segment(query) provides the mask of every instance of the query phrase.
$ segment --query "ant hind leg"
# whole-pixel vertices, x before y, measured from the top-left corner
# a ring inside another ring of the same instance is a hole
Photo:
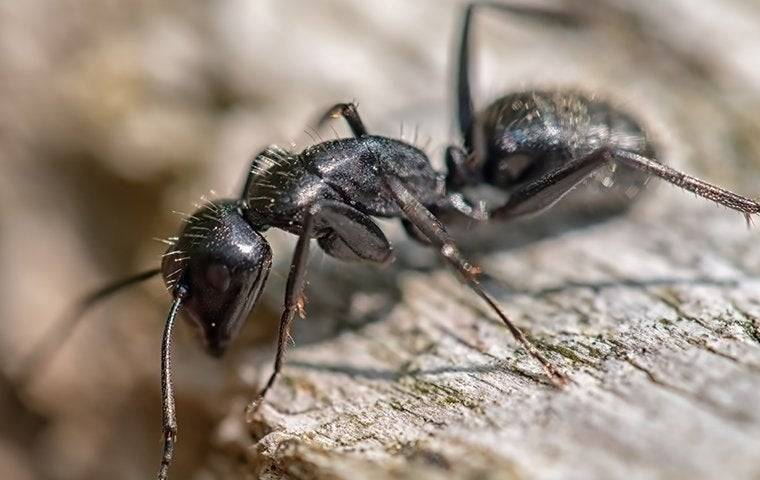
[[[474,104],[472,93],[470,72],[471,68],[471,34],[473,17],[477,9],[490,8],[505,13],[529,17],[536,20],[560,26],[576,28],[581,24],[581,19],[576,15],[572,15],[568,6],[563,10],[552,8],[545,8],[523,4],[511,4],[503,2],[487,1],[474,1],[467,4],[461,22],[461,35],[456,54],[457,58],[455,74],[456,102],[458,126],[463,139],[465,149],[469,152],[473,152],[475,148],[473,135],[475,115]]]
[[[610,162],[617,162],[648,174],[656,176],[678,187],[691,192],[708,200],[743,214],[749,224],[751,215],[760,214],[760,203],[676,170],[666,165],[636,153],[624,150],[602,150],[593,154],[567,163],[560,168],[546,173],[538,178],[521,184],[510,193],[507,203],[491,212],[489,218],[503,220],[540,212],[552,206],[582,181],[603,165]]]
[[[610,154],[606,149],[596,153],[567,162],[559,168],[547,172],[539,177],[523,183],[510,191],[508,201],[502,206],[490,212],[490,219],[506,220],[530,214],[538,213],[549,208],[557,202],[577,185],[610,160]]]
[[[748,224],[750,224],[751,216],[760,213],[760,202],[747,198],[684,173],[678,171],[666,165],[641,155],[626,150],[616,150],[611,153],[614,160],[631,167],[656,176],[678,187],[691,192],[703,198],[743,214]]]

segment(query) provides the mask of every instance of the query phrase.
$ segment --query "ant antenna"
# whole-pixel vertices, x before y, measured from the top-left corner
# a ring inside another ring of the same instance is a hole
[[[35,379],[37,374],[46,366],[73,332],[84,316],[91,308],[121,290],[150,278],[160,273],[160,269],[151,269],[116,281],[100,288],[83,297],[69,312],[48,331],[43,336],[30,351],[29,355],[22,362],[16,374],[16,382],[23,387],[28,385]]]
[[[177,425],[172,374],[172,343],[175,320],[183,301],[188,295],[187,288],[179,286],[175,292],[175,299],[166,320],[161,349],[161,379],[162,401],[162,425],[164,438],[161,462],[157,478],[163,480],[168,479],[168,471],[173,457],[175,444],[177,439]]]

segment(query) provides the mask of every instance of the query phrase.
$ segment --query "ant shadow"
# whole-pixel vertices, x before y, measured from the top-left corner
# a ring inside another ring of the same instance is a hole
[[[299,344],[318,343],[347,331],[356,331],[385,318],[403,299],[401,276],[411,271],[423,273],[441,269],[441,264],[434,251],[408,238],[395,241],[396,261],[390,267],[380,268],[358,264],[346,264],[315,253],[310,274],[308,320],[295,323],[296,338]],[[620,216],[629,206],[592,210],[583,203],[578,201],[558,206],[539,216],[509,223],[479,225],[475,228],[457,227],[449,229],[465,255],[478,263],[479,258],[494,252],[513,250],[542,240],[588,229]],[[738,280],[731,279],[668,277],[648,279],[617,279],[595,282],[567,282],[561,285],[538,289],[526,289],[514,288],[488,276],[488,267],[481,280],[504,301],[516,296],[527,296],[538,299],[551,295],[583,289],[598,291],[617,287],[639,289],[662,286],[683,285],[726,287],[737,286]],[[400,372],[369,370],[337,365],[297,364],[302,367],[373,378],[391,380],[399,378]],[[417,373],[481,372],[483,368],[502,370],[505,366],[471,366]]]
[[[396,382],[405,377],[430,376],[451,373],[465,374],[507,372],[521,376],[542,384],[551,385],[545,379],[494,358],[494,362],[471,365],[456,365],[427,369],[408,370],[403,368],[395,369],[379,369],[353,366],[346,364],[290,360],[289,365],[304,369],[339,374],[376,381]],[[625,279],[597,282],[573,282],[554,287],[534,290],[524,289],[504,289],[504,298],[522,295],[538,298],[580,289],[588,289],[599,291],[608,288],[622,287],[640,289],[661,286],[686,285],[724,287],[732,287],[738,284],[738,280],[726,279],[669,277],[649,280],[633,280]],[[335,335],[347,330],[358,330],[384,317],[387,311],[374,313],[366,317],[362,324],[352,324],[349,328],[338,322],[336,326]],[[451,330],[441,325],[436,325],[439,334],[473,350],[477,348]]]
[[[289,362],[289,366],[315,371],[346,375],[353,378],[361,378],[367,380],[394,383],[405,377],[414,378],[422,376],[432,376],[449,373],[463,373],[468,374],[502,372],[518,373],[519,375],[528,377],[534,380],[551,385],[548,381],[544,382],[539,377],[508,366],[502,362],[464,366],[441,367],[428,369],[400,370],[367,368],[368,367],[354,367],[345,365],[320,362],[294,361]]]

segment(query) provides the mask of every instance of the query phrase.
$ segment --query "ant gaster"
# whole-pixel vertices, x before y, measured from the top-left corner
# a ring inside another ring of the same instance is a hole
[[[279,327],[274,370],[253,405],[258,408],[281,369],[293,314],[303,308],[303,294],[310,241],[314,238],[326,253],[341,260],[386,263],[393,256],[391,245],[371,217],[400,218],[410,236],[435,248],[466,284],[489,305],[524,348],[540,363],[552,382],[561,386],[567,380],[511,321],[477,280],[479,269],[464,258],[439,219],[467,218],[477,220],[508,219],[545,210],[599,168],[610,163],[618,166],[615,176],[630,185],[641,186],[651,174],[747,216],[760,212],[760,204],[677,171],[660,163],[640,124],[630,116],[597,99],[572,92],[528,92],[506,95],[476,115],[471,97],[469,75],[470,25],[475,8],[484,6],[572,25],[575,19],[561,12],[483,2],[466,7],[457,71],[458,120],[465,147],[450,146],[446,153],[447,173],[434,172],[424,152],[404,142],[368,133],[354,104],[336,104],[321,118],[344,117],[355,137],[319,143],[298,154],[270,146],[253,159],[241,198],[208,202],[187,219],[185,227],[164,255],[161,269],[150,270],[108,286],[88,296],[53,334],[45,338],[24,372],[31,372],[50,356],[87,307],[122,288],[161,273],[174,298],[164,329],[161,358],[164,444],[158,479],[167,479],[177,435],[172,377],[172,339],[176,316],[181,310],[198,328],[207,351],[214,356],[222,355],[236,336],[263,290],[272,262],[272,251],[261,233],[273,227],[298,235],[286,286],[284,305]],[[506,204],[490,210],[466,197],[463,188],[486,184],[508,193]]]
[[[507,192],[508,198],[504,204],[485,213],[488,218],[506,220],[545,210],[602,167],[613,166],[615,189],[624,190],[630,199],[643,187],[652,175],[714,202],[743,213],[749,224],[750,215],[760,213],[760,204],[756,202],[673,169],[660,162],[654,148],[641,124],[629,114],[594,96],[572,91],[528,91],[509,94],[494,101],[481,111],[476,112],[472,96],[470,73],[471,27],[476,9],[487,8],[530,17],[552,24],[577,28],[583,21],[566,11],[494,2],[474,2],[466,5],[455,73],[457,122],[465,147],[451,146],[446,150],[447,186],[451,191],[485,184]]]

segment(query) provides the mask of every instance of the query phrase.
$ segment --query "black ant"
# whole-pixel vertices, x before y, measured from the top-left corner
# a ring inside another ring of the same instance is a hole
[[[341,260],[386,263],[393,257],[391,245],[371,217],[400,218],[410,236],[435,248],[465,284],[483,299],[532,357],[536,359],[556,386],[568,382],[565,376],[544,357],[478,282],[479,268],[467,261],[439,219],[467,218],[479,221],[513,218],[545,210],[599,168],[608,164],[619,165],[626,179],[641,183],[652,174],[747,216],[760,212],[758,203],[669,168],[655,159],[655,152],[639,122],[598,99],[570,92],[523,92],[503,97],[475,115],[469,85],[469,40],[472,15],[477,7],[486,6],[567,23],[575,21],[569,15],[552,11],[481,2],[470,4],[466,10],[458,64],[458,118],[465,148],[450,146],[446,152],[447,174],[434,171],[425,152],[402,141],[368,133],[354,104],[336,104],[322,118],[321,123],[334,116],[346,119],[354,137],[318,143],[297,154],[272,145],[255,157],[239,199],[209,201],[187,219],[186,225],[164,255],[161,268],[147,271],[99,290],[84,300],[60,331],[65,333],[88,307],[117,290],[161,273],[174,298],[166,321],[161,350],[161,372],[164,445],[158,479],[167,479],[177,434],[172,376],[172,339],[176,316],[181,310],[198,328],[208,354],[220,357],[235,338],[263,290],[272,262],[272,252],[261,232],[274,227],[299,235],[286,284],[284,306],[279,326],[274,370],[252,406],[258,408],[281,370],[292,318],[303,308],[303,295],[310,242],[314,238],[326,253]],[[461,189],[484,184],[503,190],[509,195],[505,204],[492,210],[469,200]],[[46,339],[29,365],[29,373],[54,351],[59,332]]]

